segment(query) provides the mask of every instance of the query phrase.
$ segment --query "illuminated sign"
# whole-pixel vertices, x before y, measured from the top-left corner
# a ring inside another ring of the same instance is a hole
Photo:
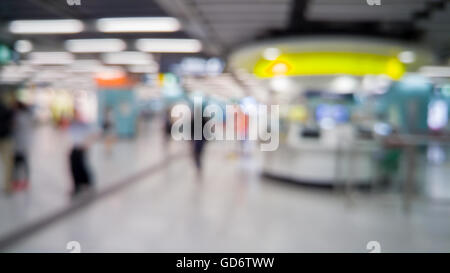
[[[369,74],[378,75],[382,74],[387,75],[393,79],[400,79],[405,72],[405,68],[398,58],[393,56],[380,55],[367,53],[337,52],[306,52],[302,53],[286,53],[282,54],[273,60],[269,60],[262,58],[258,61],[254,67],[254,74],[259,77],[264,78],[269,78],[275,76],[298,76],[321,75],[327,75],[346,74],[358,76],[363,76]]]

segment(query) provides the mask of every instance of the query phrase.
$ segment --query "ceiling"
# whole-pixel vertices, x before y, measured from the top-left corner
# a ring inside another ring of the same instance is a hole
[[[95,31],[94,24],[94,20],[99,18],[116,17],[165,17],[170,15],[166,12],[153,0],[81,0],[81,5],[76,5],[72,6],[68,5],[66,0],[0,0],[0,41],[11,44],[16,40],[21,39],[26,39],[31,41],[35,50],[40,51],[58,51],[63,50],[63,42],[68,39],[107,38],[120,38],[128,42],[130,51],[133,49],[131,42],[138,38],[189,38],[185,31],[181,30],[176,32],[156,33],[103,33]],[[36,19],[66,19],[71,18],[83,20],[88,27],[82,32],[73,34],[56,34],[23,35],[11,34],[8,29],[8,23],[13,20]],[[171,64],[178,61],[186,55],[183,54],[160,54],[163,56],[156,58],[160,61],[161,71],[168,70]],[[91,58],[88,54],[84,54],[84,57]]]
[[[220,53],[226,55],[238,47],[257,40],[265,40],[279,37],[324,34],[359,34],[378,37],[399,39],[422,43],[430,46],[445,60],[450,54],[450,4],[445,0],[381,0],[381,6],[369,6],[365,0],[156,0],[167,12],[182,18],[191,25],[198,28],[187,28],[188,32],[208,42],[211,52]]]
[[[358,35],[405,40],[420,45],[428,45],[444,64],[450,59],[450,5],[447,0],[381,0],[381,6],[369,6],[365,0],[81,0],[81,5],[69,6],[66,0],[0,0],[0,41],[11,44],[18,39],[27,39],[32,41],[36,50],[55,50],[62,49],[63,41],[67,39],[80,38],[121,38],[129,43],[137,38],[197,38],[203,42],[204,54],[225,57],[237,49],[257,41],[267,42],[276,38],[303,37],[307,38],[313,35]],[[241,97],[250,94],[262,96],[268,92],[252,92],[256,90],[265,90],[266,86],[244,71],[234,71],[233,74],[225,74],[207,78],[188,77],[185,82],[188,89],[208,91],[213,90],[216,95]],[[180,31],[169,33],[99,33],[92,27],[95,19],[109,17],[164,17],[172,16],[180,20],[182,27]],[[8,23],[13,20],[24,19],[60,19],[73,18],[83,20],[88,27],[84,32],[73,34],[43,35],[13,35],[8,30]],[[162,72],[186,55],[181,54],[161,54],[157,57]],[[263,101],[267,97],[257,97]]]
[[[0,39],[10,43],[24,36],[10,34],[6,27],[9,21],[19,19],[41,19],[76,18],[84,20],[88,23],[97,18],[111,17],[173,16],[182,21],[183,30],[172,33],[134,33],[110,34],[87,31],[78,34],[60,35],[50,35],[44,39],[39,36],[25,37],[41,44],[43,48],[50,48],[61,43],[63,39],[73,38],[110,37],[129,39],[152,37],[173,38],[194,37],[202,40],[207,54],[225,56],[238,47],[257,40],[265,40],[279,37],[318,34],[361,34],[373,36],[397,38],[429,44],[444,61],[450,56],[450,4],[445,0],[381,0],[381,6],[370,6],[363,0],[125,0],[81,0],[81,6],[69,6],[65,0],[1,0],[0,5]]]
[[[81,5],[77,6],[72,6],[68,5],[66,0],[13,0],[2,0],[0,3],[0,17],[2,21],[6,21],[20,19],[51,19],[73,17],[80,19],[93,19],[103,17],[117,17],[152,16],[168,16],[153,0],[90,0],[81,0]]]
[[[381,0],[381,6],[372,6],[367,4],[360,0],[342,0],[338,1],[334,0],[312,0],[307,7],[306,17],[310,20],[316,20],[354,22],[376,21],[393,22],[411,22],[414,18],[415,13],[425,10],[427,5],[428,0]]]

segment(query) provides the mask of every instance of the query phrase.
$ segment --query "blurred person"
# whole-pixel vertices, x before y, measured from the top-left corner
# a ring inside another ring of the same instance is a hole
[[[198,115],[197,117],[194,113],[191,119],[191,133],[192,153],[195,165],[197,169],[197,173],[201,176],[202,166],[203,166],[202,161],[204,150],[205,145],[207,141],[204,136],[203,131],[204,126],[208,121],[209,119],[207,117],[203,117],[203,115]],[[195,139],[195,124],[197,124],[202,127],[201,128],[201,134],[199,139]]]
[[[239,139],[240,147],[240,155],[242,156],[246,156],[248,155],[247,151],[248,147],[248,132],[249,118],[248,114],[243,111],[241,107],[239,107],[238,110],[236,118],[236,127],[235,125],[238,141]]]
[[[168,107],[164,114],[163,115],[163,134],[164,148],[164,155],[166,160],[169,159],[170,155],[170,143],[172,139],[172,133],[171,133],[173,122],[171,114],[172,110],[172,107]]]
[[[195,139],[194,136],[194,130],[192,129],[192,153],[195,164],[196,167],[198,172],[200,173],[202,169],[202,159],[204,148],[206,141],[202,133],[201,139]],[[194,118],[192,118],[191,123],[191,128],[195,128],[194,127]],[[204,118],[203,118],[199,121],[202,122],[202,128],[205,123]]]
[[[14,146],[14,179],[13,186],[14,190],[19,190],[26,189],[29,184],[29,176],[30,172],[29,168],[28,153],[30,145],[33,123],[32,114],[29,106],[22,102],[18,101],[15,106],[15,110],[13,126]],[[20,176],[21,170],[23,175]]]
[[[0,150],[1,158],[3,165],[2,172],[4,187],[5,192],[10,193],[13,189],[12,185],[13,159],[13,141],[12,137],[13,131],[13,122],[14,114],[10,107],[5,104],[1,99],[0,102]]]
[[[103,135],[105,143],[106,153],[110,154],[116,138],[115,137],[114,114],[113,109],[110,107],[106,107],[105,110],[102,123]]]
[[[75,196],[82,192],[91,188],[92,184],[92,177],[86,156],[88,156],[88,150],[92,142],[95,138],[95,132],[93,128],[83,120],[78,110],[74,110],[74,119],[70,125],[68,131],[72,142],[72,146],[69,157],[71,174],[73,179],[73,190],[72,195]]]
[[[233,104],[233,119],[234,133],[237,139],[237,146],[233,149],[227,154],[227,158],[234,160],[241,156],[245,156],[246,153],[248,130],[249,117],[238,104]]]
[[[172,138],[171,131],[173,123],[171,115],[172,109],[172,107],[168,107],[164,115],[164,139],[166,143],[167,146],[168,144]]]

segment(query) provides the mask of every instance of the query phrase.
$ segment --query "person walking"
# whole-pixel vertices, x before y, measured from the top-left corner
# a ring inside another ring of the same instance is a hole
[[[112,152],[113,146],[116,140],[115,131],[114,113],[114,109],[110,107],[107,107],[104,112],[102,125],[104,141],[105,151],[109,156]]]
[[[71,174],[73,179],[73,190],[72,195],[75,196],[85,190],[88,190],[92,185],[92,178],[87,159],[89,147],[94,136],[93,130],[91,126],[82,120],[79,112],[75,109],[74,119],[69,127],[69,134],[72,142],[72,146],[69,157]]]
[[[22,190],[28,188],[30,171],[29,164],[28,155],[32,132],[33,123],[31,110],[27,105],[22,102],[16,102],[13,126],[14,146],[14,175],[13,190]]]
[[[4,192],[9,193],[13,190],[12,183],[13,159],[13,142],[12,138],[13,126],[13,120],[14,114],[12,110],[0,100],[0,151],[1,159],[3,164],[2,173],[2,177],[4,185]]]
[[[203,156],[204,152],[204,148],[207,141],[203,132],[204,125],[208,122],[209,118],[206,117],[202,117],[202,115],[197,116],[194,114],[191,118],[191,133],[192,149],[192,153],[195,165],[199,174],[201,175],[201,171],[203,166],[202,161]],[[201,131],[198,133],[199,137],[195,139],[195,131],[197,128]],[[197,125],[200,127],[195,127]]]
[[[164,132],[164,139],[167,146],[172,138],[171,132],[173,121],[172,122],[171,110],[172,112],[172,107],[168,107],[165,112],[164,115],[164,126],[163,124]]]

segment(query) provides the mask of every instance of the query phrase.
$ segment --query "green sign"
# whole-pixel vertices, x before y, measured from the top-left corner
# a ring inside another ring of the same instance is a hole
[[[12,52],[6,45],[0,44],[0,64],[5,64],[9,62],[12,58]]]

